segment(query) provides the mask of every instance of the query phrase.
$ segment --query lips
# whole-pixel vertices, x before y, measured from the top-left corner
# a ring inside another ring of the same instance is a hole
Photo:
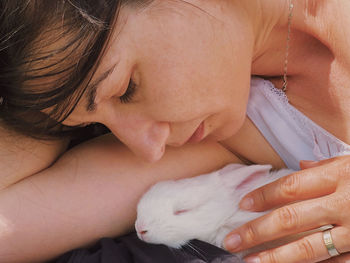
[[[203,139],[204,135],[204,122],[202,122],[195,131],[192,135],[188,140],[187,143],[195,143],[199,142]]]

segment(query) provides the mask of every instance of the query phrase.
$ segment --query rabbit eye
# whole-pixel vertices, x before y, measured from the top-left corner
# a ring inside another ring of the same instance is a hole
[[[180,215],[188,212],[189,211],[191,210],[187,209],[182,209],[180,210],[176,210],[174,213],[174,215]]]

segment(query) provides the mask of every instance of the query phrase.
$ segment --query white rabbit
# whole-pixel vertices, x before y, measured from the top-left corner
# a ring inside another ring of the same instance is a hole
[[[270,171],[272,165],[253,165],[249,166],[237,164],[230,164],[222,169],[205,175],[173,181],[165,181],[157,183],[146,192],[138,203],[135,227],[139,238],[148,243],[163,244],[175,248],[179,248],[192,239],[198,239],[212,244],[221,247],[225,237],[229,232],[245,223],[266,213],[267,212],[251,212],[240,210],[238,204],[242,197],[253,190],[293,172],[292,170],[284,169],[277,171]]]

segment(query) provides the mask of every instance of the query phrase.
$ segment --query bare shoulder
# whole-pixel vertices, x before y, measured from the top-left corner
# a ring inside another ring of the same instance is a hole
[[[330,48],[337,58],[350,63],[350,52],[348,47],[350,40],[350,28],[347,26],[350,22],[350,18],[349,14],[350,10],[350,2],[341,0],[330,1],[324,0],[304,1],[306,15],[305,22],[311,29],[314,33],[313,34]]]
[[[45,141],[37,140],[20,135],[6,129],[0,126],[0,189],[6,188],[8,186],[17,182],[26,177],[34,174],[50,166],[67,147],[67,140]]]
[[[285,164],[268,142],[249,118],[246,119],[241,129],[235,135],[230,138],[226,140],[221,142],[223,146],[238,156],[244,161],[248,163],[267,164],[265,163],[272,164],[276,168],[284,168]]]

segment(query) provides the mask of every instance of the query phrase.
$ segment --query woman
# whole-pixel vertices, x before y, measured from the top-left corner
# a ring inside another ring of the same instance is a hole
[[[142,1],[52,1],[9,0],[1,2],[1,116],[2,120],[1,155],[2,187],[0,201],[1,215],[0,262],[24,262],[48,259],[70,249],[92,243],[101,237],[122,235],[132,228],[137,200],[148,186],[159,180],[192,176],[218,168],[229,162],[270,163],[276,168],[288,166],[294,168],[302,159],[317,160],[344,154],[350,149],[349,90],[350,53],[348,47],[350,31],[345,25],[349,22],[350,3],[343,1],[310,0],[306,1],[265,0],[243,1],[236,0]],[[253,210],[278,209],[232,232],[224,244],[229,251],[236,251],[277,238],[330,224],[336,225],[330,232],[316,233],[281,247],[248,258],[246,262],[320,262],[336,255],[339,263],[349,260],[350,243],[348,239],[350,228],[349,212],[346,208],[349,203],[349,157],[339,157],[318,163],[302,162],[302,168],[309,168],[256,191],[242,201],[242,208]],[[103,123],[120,141],[111,136],[101,137],[82,144],[66,152],[68,142],[76,130],[92,123]],[[324,243],[331,235],[335,248],[326,248]],[[253,79],[250,90],[250,75],[262,76],[267,80]]]

